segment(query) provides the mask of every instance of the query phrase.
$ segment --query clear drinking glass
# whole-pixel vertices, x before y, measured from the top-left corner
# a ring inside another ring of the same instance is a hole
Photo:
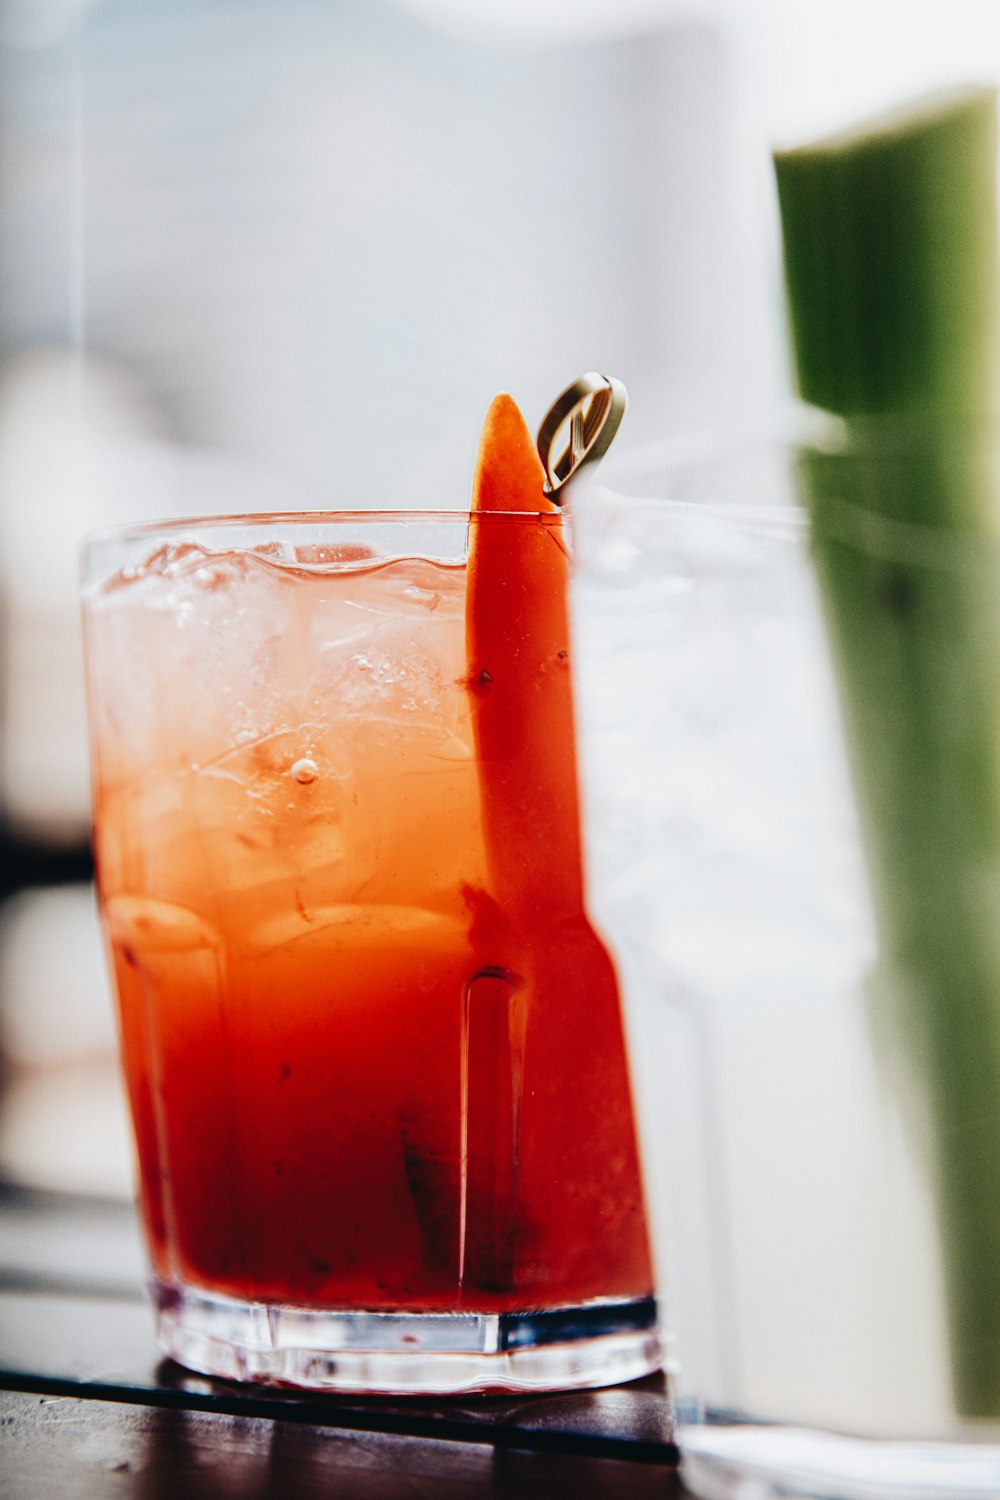
[[[1000,552],[993,539],[999,492],[995,443],[979,434],[883,435],[850,445],[833,436],[797,446],[738,437],[639,452],[613,476],[581,481],[574,498],[574,648],[592,913],[620,961],[652,1225],[667,1313],[685,1482],[698,1496],[949,1497],[1000,1493]],[[920,499],[954,503],[955,526],[938,530],[900,519]]]
[[[115,977],[158,1334],[164,1349],[186,1366],[231,1378],[365,1391],[530,1390],[602,1384],[643,1374],[660,1362],[615,972],[577,904],[554,882],[530,910],[513,910],[497,877],[489,829],[498,799],[535,773],[514,743],[500,754],[476,713],[489,673],[471,683],[466,658],[466,554],[470,526],[555,528],[558,517],[361,513],[178,521],[100,535],[85,550],[84,614],[98,895]],[[572,744],[556,748],[572,774]],[[528,856],[542,834],[524,829]]]

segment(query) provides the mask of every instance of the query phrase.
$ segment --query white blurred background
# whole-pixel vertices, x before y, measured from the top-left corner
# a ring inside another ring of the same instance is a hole
[[[510,389],[533,424],[559,389],[584,368],[606,369],[624,380],[633,399],[621,442],[634,445],[691,427],[764,424],[786,398],[780,283],[768,151],[950,81],[1000,78],[1000,6],[986,0],[613,0],[0,0],[0,829],[4,842],[0,924],[0,1181],[127,1196],[131,1167],[113,1058],[113,1028],[89,884],[86,751],[76,606],[77,547],[85,532],[119,521],[204,511],[464,504],[482,414],[495,391]]]

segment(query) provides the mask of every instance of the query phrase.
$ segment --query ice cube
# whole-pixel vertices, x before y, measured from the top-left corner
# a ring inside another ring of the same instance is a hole
[[[174,903],[145,896],[119,895],[109,899],[104,906],[104,920],[115,947],[136,953],[181,954],[203,949],[219,949],[221,941],[215,929],[194,911]]]
[[[387,953],[392,950],[416,949],[422,952],[462,951],[468,944],[467,922],[458,917],[413,906],[387,905],[334,904],[307,911],[284,911],[263,922],[254,932],[249,940],[252,947],[262,953],[304,941],[317,942],[343,951]]]

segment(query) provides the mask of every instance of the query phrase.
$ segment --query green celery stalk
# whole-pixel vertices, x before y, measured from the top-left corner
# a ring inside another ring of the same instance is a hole
[[[843,419],[844,446],[807,453],[800,466],[803,495],[811,513],[813,554],[840,691],[880,928],[884,974],[873,995],[874,1025],[902,1042],[931,1162],[945,1275],[955,1404],[966,1417],[1000,1417],[1000,576],[997,572],[995,467],[985,424],[997,411],[998,246],[996,204],[996,103],[992,89],[968,89],[927,100],[822,143],[775,154],[792,345],[799,393],[805,401]]]
[[[937,96],[811,146],[774,153],[797,381],[808,403],[843,416],[993,414],[996,408],[996,328],[998,293],[995,169],[996,107],[993,89],[971,88]]]

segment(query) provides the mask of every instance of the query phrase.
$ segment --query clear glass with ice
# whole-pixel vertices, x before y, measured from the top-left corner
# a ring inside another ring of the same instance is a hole
[[[827,1496],[827,1500],[1000,1494],[1000,1420],[988,1355],[973,1368],[961,1340],[1000,1297],[989,1150],[1000,1129],[992,1018],[1000,1030],[1000,990],[966,1017],[966,1055],[951,1063],[923,1055],[931,1013],[943,996],[926,951],[906,974],[898,953],[919,951],[919,934],[890,952],[885,912],[896,916],[907,893],[892,886],[863,829],[900,788],[866,784],[843,727],[853,712],[857,746],[879,738],[869,682],[868,725],[830,651],[831,627],[844,626],[801,502],[802,449],[743,438],[678,444],[631,455],[574,494],[574,650],[592,914],[616,952],[622,978],[686,1483],[702,1497]],[[839,542],[890,581],[884,634],[871,630],[870,656],[877,672],[890,654],[898,617],[929,599],[939,673],[954,684],[957,703],[979,672],[988,698],[1000,592],[1000,553],[965,540],[950,551],[915,528],[888,528],[837,512],[850,531]],[[981,949],[1000,931],[1000,862],[987,836],[954,831],[965,812],[943,792],[931,834],[941,842],[942,898],[959,912],[978,902],[969,927]],[[954,992],[935,1038],[945,1051],[957,1032],[965,963],[974,939],[956,928]],[[933,849],[911,854],[899,878],[933,885]],[[963,1066],[980,1071],[964,1097],[986,1112],[970,1126],[963,1114]],[[964,716],[940,714],[930,729],[941,738],[959,735]],[[886,693],[882,723],[908,710]],[[968,1149],[955,1147],[954,1130],[978,1131]],[[966,878],[973,893],[964,907],[951,888]],[[915,840],[933,821],[918,811]]]

